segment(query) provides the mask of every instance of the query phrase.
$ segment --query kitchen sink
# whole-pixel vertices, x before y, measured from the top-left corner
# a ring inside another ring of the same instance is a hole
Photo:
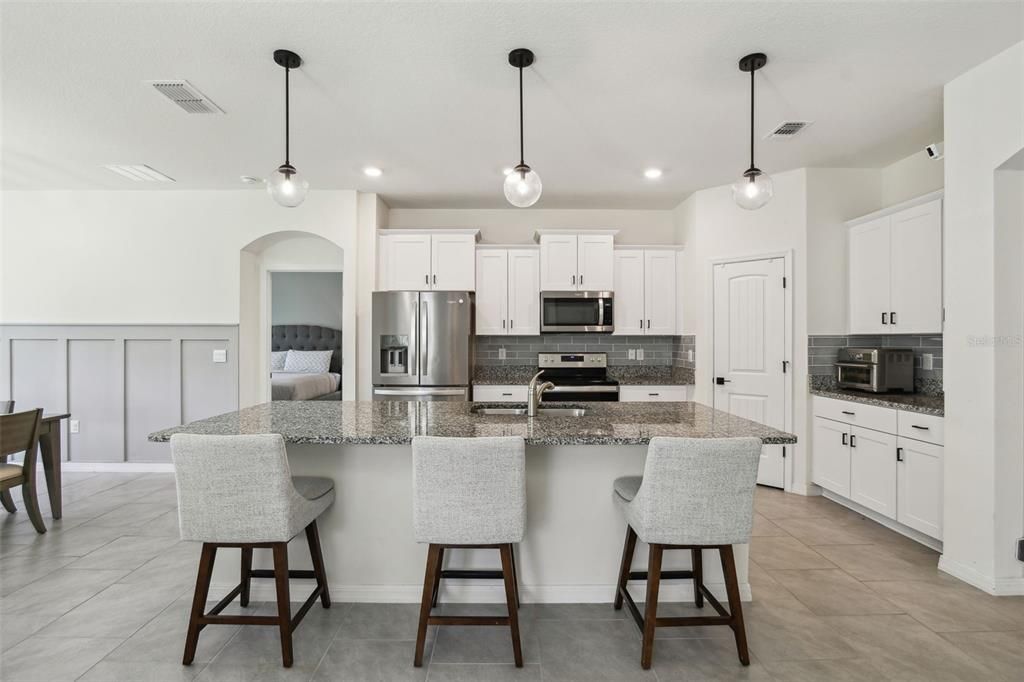
[[[525,416],[527,413],[527,408],[482,407],[476,407],[471,410],[475,414],[487,416],[490,415],[512,415]]]
[[[584,408],[544,408],[542,407],[537,410],[539,416],[558,416],[581,417],[586,415],[588,411]]]
[[[523,407],[476,407],[472,409],[472,413],[484,416],[527,416],[527,408]],[[581,417],[586,415],[588,411],[584,408],[569,408],[539,407],[537,410],[537,416],[568,417]]]

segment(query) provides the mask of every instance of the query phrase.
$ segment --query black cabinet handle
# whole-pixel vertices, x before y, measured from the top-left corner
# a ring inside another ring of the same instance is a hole
[[[501,395],[504,397],[510,397],[514,394],[510,393],[502,393]]]
[[[903,453],[903,448],[901,447],[896,448],[897,460],[898,462],[902,462],[904,461],[902,453]]]
[[[844,433],[842,435],[842,443],[843,445],[847,445],[848,444],[847,439],[848,434]]]
[[[576,276],[574,275],[573,274],[571,278],[572,280],[572,284],[575,285],[576,283]]]
[[[582,287],[584,280],[583,274],[580,274],[579,277],[579,282]]]
[[[929,427],[922,426],[916,425],[911,425],[912,428],[922,430],[930,430]]]
[[[653,397],[661,396],[660,395],[660,393],[648,393],[648,396]]]
[[[647,328],[650,329],[651,327],[651,322],[649,318],[647,321]]]
[[[506,322],[503,318],[502,323],[502,327],[504,330],[506,326]]]
[[[895,325],[896,323],[896,313],[897,312],[894,311],[890,312],[890,324]]]
[[[433,282],[436,286],[437,281],[437,277],[435,273],[433,276]]]
[[[425,275],[425,284],[429,285],[430,283],[429,274]]]
[[[850,446],[852,447],[856,447],[855,435],[854,434],[850,434]]]
[[[883,312],[881,315],[883,325],[887,325],[888,323],[887,319],[888,315],[888,313]]]
[[[842,410],[842,414],[853,416],[855,415],[855,412]]]
[[[514,328],[514,320],[510,318],[509,323],[509,327],[510,329]]]

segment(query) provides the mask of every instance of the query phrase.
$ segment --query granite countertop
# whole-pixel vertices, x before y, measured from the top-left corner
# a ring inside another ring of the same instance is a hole
[[[796,436],[692,402],[634,403],[587,403],[588,414],[582,417],[483,415],[473,413],[474,407],[496,407],[500,405],[464,402],[346,401],[275,401],[157,432],[149,436],[150,441],[167,442],[174,433],[225,435],[279,433],[290,443],[333,444],[407,444],[417,435],[457,437],[523,436],[529,445],[643,445],[655,436],[692,437],[698,438],[759,437],[766,444],[790,444],[796,442]]]
[[[640,366],[612,366],[608,368],[608,376],[623,385],[691,385],[695,384],[693,368],[642,365]],[[502,365],[500,366],[480,366],[475,369],[473,380],[473,385],[526,385],[539,369],[534,365]]]
[[[876,394],[846,389],[834,388],[810,388],[810,394],[818,396],[849,401],[919,413],[940,416],[944,416],[944,395],[914,394]]]

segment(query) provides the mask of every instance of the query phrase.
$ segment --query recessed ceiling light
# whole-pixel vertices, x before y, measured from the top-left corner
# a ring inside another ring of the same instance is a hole
[[[152,168],[147,165],[141,164],[132,165],[128,164],[109,164],[102,167],[121,176],[139,182],[174,182],[174,179]]]
[[[651,180],[660,178],[663,174],[662,170],[658,168],[649,168],[644,171],[644,177]]]
[[[245,184],[260,184],[265,183],[263,179],[258,177],[246,175],[242,175],[240,178],[241,182]]]
[[[368,166],[363,169],[364,174],[369,177],[373,177],[374,178],[382,176],[383,172],[380,168],[372,166]]]

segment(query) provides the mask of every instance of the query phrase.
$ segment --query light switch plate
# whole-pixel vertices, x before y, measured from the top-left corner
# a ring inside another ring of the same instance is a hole
[[[637,359],[636,358],[636,350],[634,349],[628,349],[628,359],[633,360]]]
[[[932,355],[934,354],[926,353],[922,355],[922,370],[932,370],[934,365],[933,360],[934,356]]]
[[[226,349],[213,349],[213,357],[212,359],[214,363],[225,363],[227,360],[226,353]]]
[[[80,424],[79,420],[75,419],[71,419],[69,422],[69,427],[70,433],[75,434],[79,433],[80,429]]]
[[[694,361],[694,351],[691,349],[687,351],[687,359],[690,363]]]
[[[501,346],[498,350],[498,358],[502,360],[506,359],[507,357],[507,352],[505,348]]]
[[[644,349],[641,348],[636,350],[636,359],[640,361],[644,360]]]

